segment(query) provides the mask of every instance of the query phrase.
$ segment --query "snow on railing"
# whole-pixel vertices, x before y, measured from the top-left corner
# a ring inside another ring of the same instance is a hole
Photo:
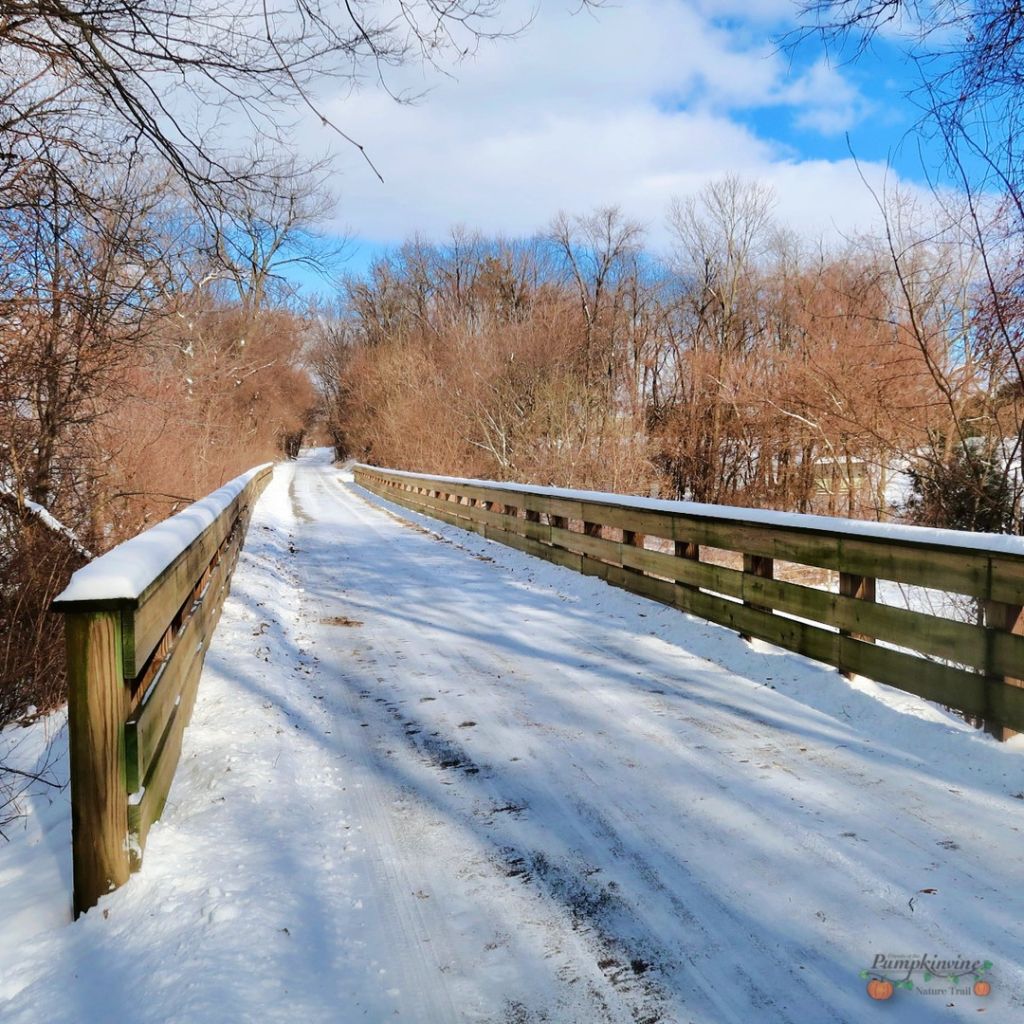
[[[126,882],[131,871],[139,869],[148,830],[161,814],[180,754],[182,737],[194,703],[205,653],[220,615],[253,506],[272,474],[271,464],[252,469],[176,515],[129,540],[77,571],[52,608],[65,616],[71,780],[74,905],[76,915],[93,906],[102,895]]]
[[[835,666],[847,675],[860,674],[955,709],[1002,739],[1024,727],[1024,538],[632,497],[605,493],[434,476],[356,465],[354,480],[376,494],[428,515],[739,631],[746,638],[757,638]],[[876,602],[876,581],[889,581],[974,600],[981,622]],[[838,573],[838,592],[779,577],[782,564]],[[702,557],[707,548],[730,554],[739,568]]]

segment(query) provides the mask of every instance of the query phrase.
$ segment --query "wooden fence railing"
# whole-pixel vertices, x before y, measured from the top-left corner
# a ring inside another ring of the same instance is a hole
[[[74,894],[75,916],[92,907],[103,894],[125,883],[131,871],[139,869],[149,828],[160,817],[181,751],[182,736],[191,714],[207,646],[217,623],[254,504],[273,473],[270,464],[249,471],[177,515],[113,549],[74,574],[68,587],[52,604],[65,618],[67,656]]]
[[[355,468],[355,480],[370,491],[412,509],[725,626],[829,664],[848,674],[859,674],[962,711],[1003,739],[1024,727],[1024,540],[1012,538],[628,497],[412,474],[360,465]],[[875,602],[878,579],[976,598],[983,622]],[[838,572],[838,592],[776,578],[777,561]],[[742,570],[701,560],[704,546],[742,555]]]

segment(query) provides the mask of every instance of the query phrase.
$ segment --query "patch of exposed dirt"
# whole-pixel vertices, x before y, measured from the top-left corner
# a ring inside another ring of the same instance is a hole
[[[321,624],[346,627],[358,627],[363,625],[362,621],[349,618],[345,616],[331,616],[322,618],[319,620]]]

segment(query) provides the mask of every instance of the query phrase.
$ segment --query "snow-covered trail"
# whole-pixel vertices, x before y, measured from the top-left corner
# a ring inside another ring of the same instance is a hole
[[[533,1022],[802,1022],[867,1020],[875,1010],[857,973],[879,953],[957,956],[993,960],[991,997],[897,994],[899,1020],[1018,1019],[1024,1004],[1022,741],[998,747],[918,701],[866,684],[859,688],[799,657],[744,643],[724,630],[392,506],[362,491],[321,457],[279,468],[260,506],[209,661],[165,819],[151,832],[144,871],[72,927],[40,932],[0,959],[0,1021],[64,1020]]]

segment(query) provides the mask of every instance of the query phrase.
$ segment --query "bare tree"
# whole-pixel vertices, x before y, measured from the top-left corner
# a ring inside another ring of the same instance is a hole
[[[886,215],[888,252],[909,326],[948,411],[948,424],[930,438],[926,465],[918,467],[922,486],[939,496],[945,492],[940,480],[945,472],[960,490],[973,488],[951,525],[968,526],[962,508],[988,508],[997,491],[1005,512],[981,517],[989,524],[999,519],[1005,529],[1020,529],[1020,466],[1024,435],[1024,312],[1019,297],[1024,286],[1024,262],[1019,255],[1024,235],[1024,159],[1018,143],[1024,129],[1024,16],[1019,3],[1001,0],[812,0],[803,5],[804,26],[791,43],[816,32],[829,45],[862,51],[883,28],[895,27],[918,71],[917,95],[922,114],[917,130],[937,146],[938,158],[925,169],[933,184],[932,226],[906,241],[905,203],[881,204]],[[955,354],[944,363],[936,354],[930,323],[922,318],[920,257],[932,238],[958,232],[957,247],[971,252],[971,276],[962,285],[963,299],[951,305],[959,317],[939,327],[944,350]]]
[[[344,243],[324,237],[317,227],[333,210],[334,200],[325,187],[326,167],[324,163],[303,165],[293,158],[279,163],[261,174],[266,186],[254,191],[232,183],[223,190],[210,213],[207,237],[200,245],[209,251],[211,275],[224,275],[230,282],[245,313],[255,314],[266,304],[270,288],[284,286],[288,274],[303,268],[329,283],[337,274],[344,251]],[[246,172],[240,171],[239,178],[247,178]]]
[[[440,65],[463,58],[484,40],[515,33],[520,26],[501,23],[502,0],[405,0],[397,5],[377,0],[288,0],[273,6],[254,0],[228,4],[171,0],[1,0],[0,17],[0,179],[37,152],[39,140],[101,159],[106,152],[133,147],[160,155],[201,203],[207,202],[227,184],[238,184],[241,170],[214,141],[225,123],[251,125],[256,136],[281,143],[303,109],[361,150],[362,146],[328,117],[321,90],[328,83],[351,88],[371,77],[391,92],[388,70],[414,60]],[[250,188],[267,183],[261,174],[242,175]]]

